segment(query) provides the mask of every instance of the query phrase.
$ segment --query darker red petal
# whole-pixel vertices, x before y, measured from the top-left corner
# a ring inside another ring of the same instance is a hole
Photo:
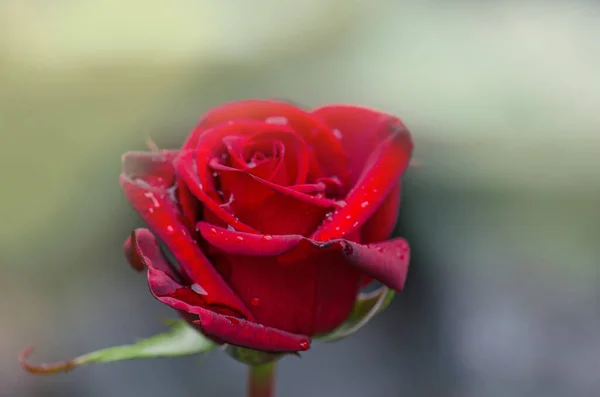
[[[195,318],[192,322],[204,334],[220,342],[258,350],[274,352],[292,352],[308,349],[310,340],[307,336],[294,334],[269,327],[236,317],[216,312],[206,305],[204,291],[198,287],[181,285],[166,274],[153,265],[155,259],[144,258],[148,271],[148,284],[153,295],[160,301],[183,313],[185,318],[189,320]]]
[[[281,327],[305,327],[312,324],[313,328],[302,330],[309,335],[313,331],[324,332],[340,324],[350,312],[359,287],[361,275],[365,274],[397,290],[402,290],[408,269],[409,255],[408,243],[401,238],[382,243],[365,245],[345,240],[333,240],[325,243],[311,240],[299,235],[264,236],[233,231],[200,222],[197,227],[204,239],[224,254],[214,262],[227,261],[232,271],[226,277],[239,296],[248,304],[250,309],[260,321],[275,322]],[[316,305],[312,320],[304,313],[303,305]],[[259,298],[260,305],[252,305],[252,298]],[[304,325],[294,322],[301,317]],[[285,289],[277,288],[277,285],[285,285]],[[312,285],[306,278],[312,278]]]

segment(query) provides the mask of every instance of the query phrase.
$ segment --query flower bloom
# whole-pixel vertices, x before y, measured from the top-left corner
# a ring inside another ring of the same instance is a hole
[[[209,111],[192,131],[180,149],[128,153],[124,155],[120,182],[127,198],[150,229],[136,229],[124,244],[125,255],[135,269],[146,270],[150,290],[155,298],[175,309],[202,333],[217,342],[270,352],[291,352],[308,349],[312,336],[329,332],[344,322],[351,312],[361,287],[372,278],[396,290],[402,290],[408,269],[409,249],[404,238],[388,239],[395,225],[400,201],[400,179],[409,163],[413,146],[410,133],[398,118],[375,110],[347,105],[330,105],[308,112],[284,102],[251,100],[227,104]]]

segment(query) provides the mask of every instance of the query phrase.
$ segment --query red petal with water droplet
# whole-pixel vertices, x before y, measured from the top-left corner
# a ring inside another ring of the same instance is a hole
[[[402,122],[396,117],[376,110],[363,107],[347,105],[327,105],[312,111],[312,115],[320,119],[335,132],[348,158],[348,168],[351,178],[351,183],[356,182],[363,170],[371,154],[381,142],[385,140],[389,135],[390,128],[401,126]]]
[[[148,225],[165,244],[173,254],[179,265],[181,270],[191,283],[196,282],[202,285],[209,295],[205,298],[208,303],[222,305],[242,314],[248,318],[252,318],[251,314],[245,306],[224,281],[200,249],[197,243],[191,236],[183,222],[182,216],[177,207],[172,201],[166,191],[149,187],[144,184],[139,184],[122,174],[119,181],[127,198],[134,208]],[[151,237],[144,233],[140,237],[146,246],[137,245],[141,248],[148,247],[147,240]],[[158,254],[154,250],[151,254]],[[130,262],[135,263],[130,257]]]
[[[226,210],[220,203],[216,201],[207,194],[195,170],[195,153],[190,151],[182,152],[175,162],[175,166],[178,176],[184,181],[191,192],[205,207],[205,213],[204,217],[213,221],[232,226],[239,230],[250,232],[258,233],[258,231],[242,222],[231,213]],[[212,216],[207,216],[206,211],[209,211]]]
[[[226,197],[233,195],[230,207],[240,220],[266,234],[295,234],[308,235],[313,232],[329,212],[333,211],[336,206],[336,202],[332,200],[308,195],[296,190],[272,183],[244,171],[224,166],[213,160],[210,165],[218,173],[221,183],[221,187]]]
[[[221,256],[213,255],[217,264],[221,261],[228,261],[232,269],[231,274],[226,279],[244,301],[256,296],[261,297],[262,306],[266,313],[257,312],[254,308],[250,308],[261,322],[266,321],[282,322],[282,318],[297,315],[291,310],[304,304],[314,304],[320,309],[313,320],[302,319],[317,329],[324,330],[330,326],[335,326],[337,321],[343,321],[351,309],[363,273],[400,292],[403,287],[408,269],[409,257],[409,248],[407,242],[400,238],[380,243],[365,245],[342,239],[329,241],[325,243],[312,240],[299,235],[264,236],[233,231],[200,222],[197,226],[204,239],[211,245],[225,254]],[[270,294],[283,294],[289,291],[295,292],[289,296],[273,296],[271,301],[263,299],[260,292]],[[324,294],[317,302],[312,302],[314,291]],[[313,277],[313,289],[304,281],[302,277]],[[278,272],[282,273],[280,283],[272,284],[277,276]],[[287,326],[301,326],[290,319]],[[285,285],[285,291],[272,285]],[[294,279],[295,275],[301,279],[296,285]],[[302,331],[310,335],[309,330]],[[320,280],[328,279],[321,284]],[[288,309],[287,315],[283,307]],[[354,273],[351,269],[359,270]]]
[[[413,146],[412,139],[408,130],[401,124],[393,124],[388,127],[388,136],[369,157],[358,180],[345,199],[346,206],[334,212],[330,220],[325,221],[312,236],[313,240],[324,241],[342,237],[362,227],[383,203],[398,182],[409,163]]]
[[[207,295],[200,295],[194,291],[193,287],[182,285],[162,269],[168,268],[166,259],[160,250],[155,248],[148,239],[152,239],[151,234],[135,232],[140,234],[140,238],[133,240],[135,248],[133,251],[135,255],[139,256],[138,261],[143,263],[147,269],[147,277],[151,293],[160,301],[181,312],[185,318],[206,335],[220,342],[252,349],[275,352],[292,352],[308,349],[309,337],[279,330],[237,317],[221,313],[223,308],[214,306],[215,310],[211,310],[211,306],[206,300]],[[204,290],[208,285],[202,284]]]
[[[366,244],[383,241],[390,237],[393,231],[397,221],[399,211],[401,187],[399,182],[392,190],[375,212],[364,225],[361,229],[361,243]]]
[[[197,225],[203,236],[218,249],[210,253],[215,267],[228,266],[232,270],[223,276],[236,292],[249,307],[259,323],[290,332],[312,335],[328,332],[341,324],[351,312],[358,292],[362,273],[354,267],[348,265],[341,255],[334,250],[322,250],[306,245],[302,245],[303,237],[298,235],[278,236],[263,236],[226,230],[202,222]],[[258,297],[260,304],[251,304]]]
[[[306,143],[316,149],[315,155],[317,160],[324,172],[323,175],[339,177],[346,185],[348,181],[347,174],[347,161],[345,153],[339,140],[334,135],[332,131],[322,120],[299,108],[288,103],[272,100],[248,100],[225,104],[210,111],[205,115],[197,126],[189,135],[182,149],[187,150],[196,148],[201,136],[210,128],[220,124],[238,120],[253,120],[264,121],[273,117],[285,119],[287,125],[303,138]]]

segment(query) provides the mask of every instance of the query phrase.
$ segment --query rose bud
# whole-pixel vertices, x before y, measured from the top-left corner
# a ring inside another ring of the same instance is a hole
[[[349,319],[362,287],[372,279],[399,292],[403,287],[408,269],[409,247],[403,238],[388,239],[395,225],[400,201],[400,179],[409,163],[413,146],[410,133],[398,118],[375,110],[345,105],[330,105],[308,112],[284,102],[252,100],[223,105],[208,112],[190,134],[179,150],[125,153],[120,181],[126,197],[149,227],[135,230],[125,244],[125,255],[134,268],[146,271],[150,291],[155,298],[175,309],[199,331],[216,342],[264,352],[281,353],[308,350],[312,337],[333,331]]]

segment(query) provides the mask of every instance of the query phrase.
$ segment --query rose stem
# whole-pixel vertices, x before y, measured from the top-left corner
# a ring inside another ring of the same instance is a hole
[[[273,397],[274,395],[275,363],[271,362],[266,364],[251,366],[250,365],[249,372],[248,397]]]

